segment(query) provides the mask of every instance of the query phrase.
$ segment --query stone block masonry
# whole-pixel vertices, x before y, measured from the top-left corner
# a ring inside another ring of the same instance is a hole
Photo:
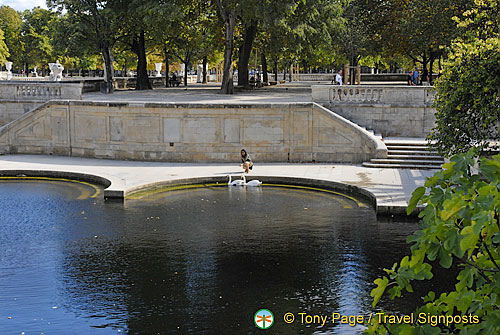
[[[101,102],[60,100],[50,101],[0,129],[0,153],[49,154],[98,158],[156,161],[185,162],[238,162],[240,148],[246,148],[257,162],[330,162],[359,163],[375,158],[384,158],[388,154],[385,145],[376,137],[353,123],[315,103],[261,104],[198,104]]]
[[[0,127],[5,125],[17,119],[26,113],[42,105],[49,100],[64,99],[82,99],[83,83],[51,82],[13,81],[0,82]]]
[[[384,136],[417,137],[425,138],[435,125],[435,110],[432,106],[434,99],[434,91],[432,87],[426,86],[415,87],[403,86],[388,86],[374,85],[370,86],[364,85],[355,86],[312,85],[312,100],[359,125],[375,131]]]

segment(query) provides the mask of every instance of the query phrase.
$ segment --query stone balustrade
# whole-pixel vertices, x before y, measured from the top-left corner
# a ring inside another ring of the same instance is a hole
[[[0,82],[0,100],[31,101],[47,101],[57,99],[63,99],[82,100],[83,83],[76,84],[60,82],[56,83],[50,82],[9,81],[11,82]]]
[[[408,105],[431,106],[434,100],[434,91],[432,87],[428,86],[418,86],[414,87],[406,86],[359,85],[346,85],[342,86],[334,85],[312,85],[312,97],[313,101],[323,104],[343,104],[347,103],[364,104],[377,104],[400,105],[408,106]]]
[[[432,106],[435,96],[434,89],[429,86],[419,86],[415,87],[405,86],[359,85],[354,86],[320,85],[312,85],[312,101],[320,104],[357,124],[372,130],[385,136],[422,137],[426,137],[435,124],[435,111]]]

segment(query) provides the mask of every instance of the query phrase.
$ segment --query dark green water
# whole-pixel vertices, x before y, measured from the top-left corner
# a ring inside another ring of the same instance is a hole
[[[164,193],[122,203],[104,203],[102,196],[91,198],[96,189],[76,183],[31,181],[27,182],[0,181],[0,334],[222,334],[356,334],[364,328],[328,323],[324,326],[283,323],[285,312],[329,315],[333,312],[368,315],[372,311],[370,294],[373,280],[382,274],[382,268],[389,267],[407,253],[405,238],[416,228],[413,223],[377,221],[374,211],[368,207],[360,208],[350,199],[326,193],[269,187],[241,189],[209,188]],[[254,313],[262,307],[274,312],[275,323],[270,330],[262,331],[256,328],[253,321]],[[383,301],[381,307],[389,311],[409,312],[419,303],[418,296],[398,302]]]

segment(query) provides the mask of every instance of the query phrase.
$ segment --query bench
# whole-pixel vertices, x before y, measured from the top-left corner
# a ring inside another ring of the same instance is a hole
[[[181,82],[181,80],[180,79],[172,80],[174,79],[169,79],[169,86],[172,87],[177,86],[178,88]]]

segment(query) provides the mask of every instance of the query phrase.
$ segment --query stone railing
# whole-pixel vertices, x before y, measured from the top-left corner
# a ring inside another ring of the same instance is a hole
[[[335,73],[299,73],[298,76],[298,80],[301,81],[330,81],[334,80],[335,76]],[[294,74],[295,78],[298,75]]]
[[[312,100],[323,105],[328,104],[375,104],[411,106],[415,105],[424,106],[431,106],[434,100],[434,91],[432,87],[426,86],[419,86],[415,87],[405,86],[358,85],[352,86],[346,85],[342,86],[332,85],[312,85]]]
[[[435,110],[432,106],[435,96],[433,88],[422,86],[415,87],[403,86],[361,85],[355,86],[312,85],[312,101],[320,104],[336,113],[357,124],[372,130],[385,136],[416,137],[425,138],[435,125]]]
[[[34,100],[39,101],[47,101],[57,99],[63,99],[82,100],[83,83],[76,84],[60,82],[57,83],[47,82],[48,83],[20,81],[16,82],[13,81],[9,82],[0,82],[0,99],[7,100],[13,100],[30,101]]]

